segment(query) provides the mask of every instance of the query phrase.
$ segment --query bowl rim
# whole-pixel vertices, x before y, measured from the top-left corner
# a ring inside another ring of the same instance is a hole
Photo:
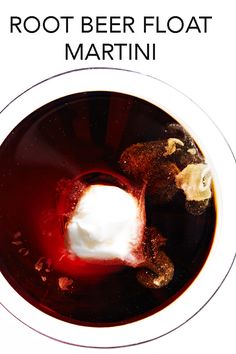
[[[127,94],[146,100],[165,111],[182,125],[198,143],[212,169],[217,203],[217,216],[216,229],[212,247],[204,266],[193,282],[184,293],[168,306],[155,314],[138,321],[113,327],[92,327],[76,325],[56,319],[42,312],[23,299],[10,285],[0,272],[0,286],[2,290],[0,297],[0,302],[5,309],[24,324],[41,334],[61,342],[83,347],[96,348],[109,348],[131,346],[151,341],[168,334],[185,324],[198,313],[213,297],[223,283],[233,265],[236,255],[235,251],[236,247],[230,226],[230,217],[232,221],[233,213],[230,202],[236,193],[230,187],[236,179],[235,157],[226,139],[214,122],[196,103],[174,87],[152,76],[125,69],[106,67],[88,67],[59,73],[37,83],[21,93],[7,104],[0,112],[0,145],[16,125],[31,113],[45,104],[61,97],[80,92],[103,91],[109,91]],[[223,233],[225,238],[220,237]],[[216,277],[216,273],[216,266],[218,273]],[[227,173],[229,168],[231,173]]]

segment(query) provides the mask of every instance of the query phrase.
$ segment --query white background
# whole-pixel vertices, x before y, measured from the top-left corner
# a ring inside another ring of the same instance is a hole
[[[15,97],[23,91],[38,82],[55,74],[73,69],[92,66],[104,66],[130,69],[154,76],[168,83],[184,93],[205,110],[218,126],[236,154],[235,123],[235,112],[236,52],[235,47],[236,37],[234,0],[198,0],[134,1],[130,0],[108,1],[104,0],[70,1],[46,1],[8,0],[0,12],[0,38],[1,42],[0,61],[0,111]],[[235,331],[236,267],[235,265],[220,289],[204,309],[188,323],[169,335],[150,343],[135,347],[113,350],[114,352],[135,353],[143,353],[143,351],[167,353],[175,352],[180,353],[218,352],[235,353]],[[136,26],[136,33],[131,35],[119,34],[81,34],[74,24],[70,34],[64,34],[63,30],[55,34],[40,32],[36,34],[9,34],[9,16],[35,16],[42,18],[50,16],[72,15],[76,17],[85,16],[133,16],[139,24],[143,16],[160,16],[165,27],[166,19],[172,16],[180,16],[187,21],[193,16],[212,16],[213,20],[209,22],[209,30],[207,34],[190,33],[172,34],[157,34],[153,31],[147,35],[142,34],[141,27]],[[86,61],[65,61],[64,42],[74,43],[131,42],[145,43],[146,41],[157,44],[157,61],[121,61],[117,60],[99,61],[93,58]],[[40,335],[29,329],[8,314],[6,310],[0,307],[0,352],[7,353],[18,351],[41,353],[45,350],[58,353],[95,353],[99,350],[73,347],[56,342]],[[98,352],[106,352],[113,351],[102,349]],[[232,200],[232,208],[236,202]]]

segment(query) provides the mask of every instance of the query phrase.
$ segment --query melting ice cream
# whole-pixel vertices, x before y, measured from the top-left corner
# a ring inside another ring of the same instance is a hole
[[[131,265],[141,261],[135,253],[135,250],[140,243],[142,239],[144,228],[144,221],[145,217],[142,205],[138,199],[130,193],[116,186],[102,185],[92,185],[87,187],[79,200],[67,225],[67,235],[70,251],[81,258],[97,260],[109,260],[118,259]]]

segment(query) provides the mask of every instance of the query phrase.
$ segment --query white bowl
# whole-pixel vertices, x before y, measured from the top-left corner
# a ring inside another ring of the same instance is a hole
[[[30,304],[11,287],[2,274],[0,274],[0,299],[3,306],[19,320],[40,333],[60,341],[80,346],[97,347],[114,347],[131,345],[153,340],[169,333],[184,324],[201,310],[213,296],[224,280],[232,265],[235,255],[236,241],[233,233],[235,213],[232,206],[236,198],[235,188],[236,172],[234,157],[227,142],[209,117],[194,102],[178,91],[160,80],[134,72],[117,69],[103,68],[91,68],[71,71],[57,75],[37,84],[24,92],[16,98],[1,112],[0,121],[0,145],[15,126],[31,113],[46,104],[61,97],[80,92],[97,91],[113,91],[131,95],[145,100],[161,108],[182,125],[191,135],[197,143],[211,166],[214,180],[217,209],[217,220],[214,239],[209,255],[202,269],[191,285],[173,302],[157,313],[138,321],[118,326],[101,328],[82,326],[73,324],[59,320],[42,312]]]

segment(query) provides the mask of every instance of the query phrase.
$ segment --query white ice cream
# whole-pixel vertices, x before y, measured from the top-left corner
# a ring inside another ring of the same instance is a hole
[[[117,258],[130,264],[137,262],[136,258],[132,251],[141,240],[144,226],[142,221],[143,219],[142,210],[137,199],[131,194],[116,186],[98,185],[92,185],[86,189],[79,201],[67,226],[67,236],[68,242],[71,252],[82,258],[100,260],[111,260]]]

